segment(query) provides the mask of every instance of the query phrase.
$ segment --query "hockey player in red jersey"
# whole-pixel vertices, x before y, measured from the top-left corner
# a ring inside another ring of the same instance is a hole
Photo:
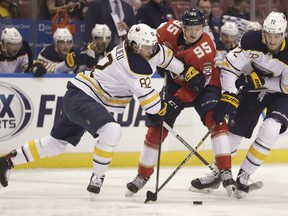
[[[211,135],[211,139],[217,165],[220,171],[217,182],[209,178],[203,179],[191,182],[193,188],[200,190],[209,187],[218,188],[221,181],[227,191],[227,195],[230,196],[232,192],[232,185],[235,183],[232,177],[231,168],[231,157],[226,123],[222,118],[219,122],[215,122],[213,112],[218,108],[219,100],[222,102],[227,95],[221,95],[221,87],[219,73],[216,68],[214,60],[216,51],[214,43],[208,35],[204,32],[205,18],[202,12],[197,8],[192,8],[185,11],[181,22],[177,20],[171,20],[157,28],[158,40],[159,42],[171,48],[179,59],[183,60],[186,65],[193,66],[191,70],[184,76],[175,76],[171,73],[167,80],[167,85],[166,100],[168,104],[167,111],[164,121],[172,127],[182,110],[187,107],[194,107],[199,115],[204,125],[209,129],[216,123],[217,125]],[[144,143],[144,147],[141,153],[138,168],[138,173],[134,180],[127,184],[128,191],[127,196],[137,193],[148,181],[154,170],[153,168],[157,160],[159,142],[161,129],[159,125],[149,125],[148,131]],[[226,106],[228,113],[233,114],[237,107],[237,103],[229,101]],[[167,137],[168,131],[164,130],[163,138]],[[217,123],[224,122],[221,124]]]

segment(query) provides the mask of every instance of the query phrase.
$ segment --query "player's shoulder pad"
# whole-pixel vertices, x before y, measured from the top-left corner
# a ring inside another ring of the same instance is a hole
[[[288,57],[287,59],[288,53],[288,41],[287,37],[285,37],[280,50],[275,56],[275,58],[279,59],[281,61],[287,65],[288,65]]]
[[[258,31],[250,31],[244,34],[241,39],[240,44],[243,50],[254,50],[264,52],[262,51],[266,50],[266,46],[262,41],[262,31],[260,30]]]
[[[127,59],[130,70],[135,74],[140,75],[152,75],[153,73],[153,71],[148,61],[144,59],[141,55],[138,54],[133,52],[127,47],[125,47],[127,54]],[[156,52],[159,52],[159,45],[158,47]]]
[[[42,50],[40,53],[43,57],[53,62],[60,62],[64,60],[62,60],[58,57],[58,53],[55,50],[53,45],[50,45],[48,46],[43,49]]]
[[[26,55],[27,53],[26,49],[22,46],[18,52],[15,58]]]

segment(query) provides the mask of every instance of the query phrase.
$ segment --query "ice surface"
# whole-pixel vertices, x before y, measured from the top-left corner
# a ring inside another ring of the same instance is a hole
[[[190,182],[193,178],[200,177],[209,172],[208,167],[183,167],[159,193],[157,201],[144,204],[147,190],[155,191],[155,173],[144,188],[132,197],[125,197],[126,189],[126,183],[132,180],[136,175],[137,168],[125,169],[121,169],[111,168],[107,171],[105,180],[100,194],[96,196],[95,200],[91,201],[89,194],[86,190],[91,174],[91,169],[30,169],[14,170],[10,177],[9,187],[0,189],[0,216],[91,216],[95,215],[100,216],[112,215],[123,216],[168,216],[172,215],[219,216],[288,216],[288,165],[267,165],[263,164],[255,173],[251,178],[255,181],[262,180],[264,183],[263,189],[249,193],[245,199],[239,200],[233,197],[227,198],[226,192],[222,186],[211,194],[203,194],[188,191]],[[165,181],[168,176],[174,171],[174,167],[160,169],[160,185]],[[235,178],[239,167],[233,167],[233,174]],[[203,201],[203,205],[193,205],[193,201]]]

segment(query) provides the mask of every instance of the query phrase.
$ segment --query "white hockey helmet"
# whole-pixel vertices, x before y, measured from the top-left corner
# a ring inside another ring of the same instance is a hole
[[[21,43],[22,41],[22,37],[18,30],[16,28],[12,27],[13,28],[5,28],[2,32],[1,37],[1,41],[4,41],[5,45],[7,42],[12,43]]]
[[[128,42],[130,44],[133,42],[135,42],[139,47],[140,50],[143,45],[152,46],[153,46],[157,44],[157,40],[156,31],[157,30],[153,29],[147,25],[142,23],[134,25],[130,28],[130,29],[127,36]]]
[[[283,13],[279,12],[276,12],[272,11],[267,17],[264,21],[263,26],[263,31],[267,32],[268,33],[281,33],[285,34],[286,33],[287,23],[286,17]]]
[[[53,35],[53,39],[55,44],[57,44],[58,41],[73,41],[73,37],[70,31],[68,30],[70,29],[64,28],[57,28]]]
[[[111,32],[109,28],[106,24],[96,24],[94,28],[93,28],[91,33],[93,38],[93,41],[95,37],[99,37],[103,38],[104,41],[108,40],[107,39],[107,37],[111,37]]]
[[[251,31],[255,31],[263,29],[262,28],[261,24],[259,22],[255,21],[253,21],[249,22],[246,26],[245,30],[247,31],[245,32]]]
[[[223,26],[222,25],[220,30],[222,34],[223,33],[227,35],[236,36],[237,36],[239,31],[236,23],[228,21],[226,21]]]

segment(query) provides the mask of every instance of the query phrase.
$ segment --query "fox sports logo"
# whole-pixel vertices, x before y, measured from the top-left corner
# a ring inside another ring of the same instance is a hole
[[[9,139],[19,134],[25,130],[30,123],[32,119],[33,108],[31,101],[27,95],[20,89],[13,85],[6,83],[0,82],[0,141]]]

